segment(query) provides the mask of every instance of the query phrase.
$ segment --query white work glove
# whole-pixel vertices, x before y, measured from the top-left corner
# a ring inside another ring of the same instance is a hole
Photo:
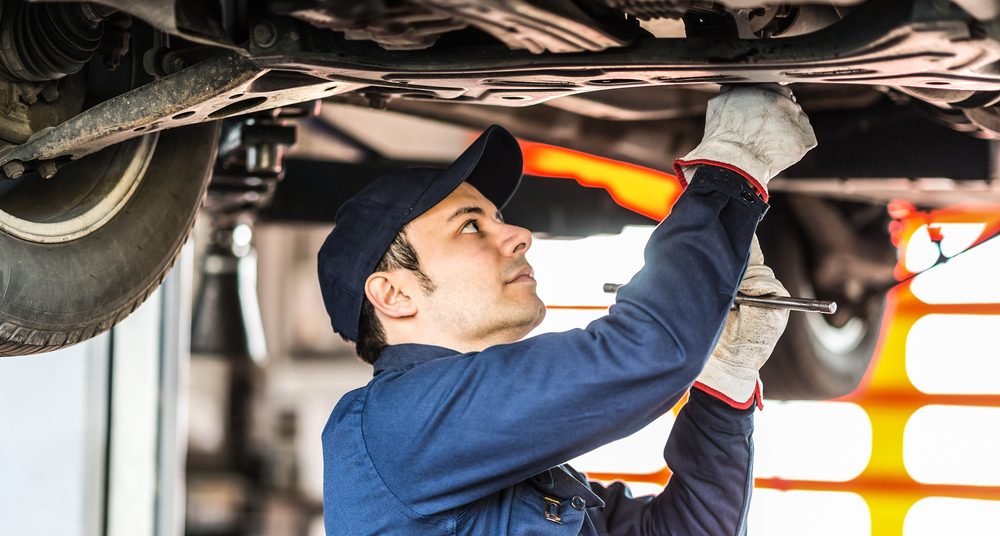
[[[808,151],[817,145],[815,135],[807,117],[796,102],[789,88],[776,84],[726,86],[708,104],[704,136],[700,144],[684,157],[675,161],[674,166],[678,178],[684,186],[692,176],[697,164],[720,165],[738,172],[754,183],[766,198],[767,184],[771,178],[800,160]]]
[[[762,395],[758,372],[770,356],[787,323],[789,310],[740,305],[738,309],[730,312],[721,336],[706,365],[696,380],[695,386],[717,397],[734,407],[742,409],[748,408],[755,402],[760,405]],[[748,267],[740,284],[739,291],[750,296],[775,295],[790,296],[783,285],[775,278],[772,270],[766,265],[755,234],[752,241]]]

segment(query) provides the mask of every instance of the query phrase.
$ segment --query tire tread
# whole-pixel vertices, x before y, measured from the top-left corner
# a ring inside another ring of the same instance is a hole
[[[10,321],[0,321],[0,356],[30,355],[57,350],[91,338],[118,324],[135,311],[163,282],[176,263],[180,252],[192,231],[196,218],[192,218],[183,234],[183,239],[170,256],[170,260],[149,286],[133,300],[110,316],[110,325],[105,328],[101,326],[109,321],[108,317],[103,318],[90,325],[70,331],[54,331],[35,329],[19,326]],[[204,200],[204,194],[198,208],[199,212]]]

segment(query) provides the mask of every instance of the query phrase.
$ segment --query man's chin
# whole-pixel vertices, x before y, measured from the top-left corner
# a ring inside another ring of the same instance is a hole
[[[510,334],[515,341],[522,339],[541,324],[545,317],[547,311],[542,301],[536,297],[533,304],[522,309],[519,314],[508,318],[512,320],[508,327],[513,328]]]
[[[533,329],[539,326],[545,318],[547,313],[547,309],[542,301],[538,298],[538,312],[536,316],[536,319],[531,329]]]
[[[537,301],[537,306],[531,314],[525,314],[525,330],[522,338],[527,335],[541,324],[546,316],[547,310],[543,302],[539,298]]]

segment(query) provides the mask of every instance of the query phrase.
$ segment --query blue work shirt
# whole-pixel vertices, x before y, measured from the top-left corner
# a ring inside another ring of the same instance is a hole
[[[655,497],[632,498],[623,484],[599,485],[564,464],[569,459],[636,432],[673,407],[701,371],[716,342],[746,266],[752,235],[767,206],[741,176],[720,168],[701,166],[671,212],[652,234],[645,249],[645,266],[619,292],[609,314],[581,329],[541,335],[471,353],[418,344],[388,346],[376,361],[374,378],[364,387],[347,393],[335,407],[323,432],[325,524],[329,535],[625,535],[682,534],[733,535],[743,533],[752,482],[752,410],[737,410],[695,389],[676,419],[663,455],[673,474],[664,491]]]

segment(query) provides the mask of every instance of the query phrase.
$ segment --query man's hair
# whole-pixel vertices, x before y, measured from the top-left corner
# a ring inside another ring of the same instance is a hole
[[[423,289],[429,293],[434,292],[436,288],[433,282],[420,268],[419,261],[415,250],[406,238],[406,226],[394,237],[394,239],[377,264],[373,272],[388,271],[399,269],[405,269],[413,272],[420,282]],[[376,314],[373,304],[367,298],[363,300],[359,319],[358,338],[356,342],[356,351],[363,361],[373,365],[380,353],[387,345],[384,329]]]

